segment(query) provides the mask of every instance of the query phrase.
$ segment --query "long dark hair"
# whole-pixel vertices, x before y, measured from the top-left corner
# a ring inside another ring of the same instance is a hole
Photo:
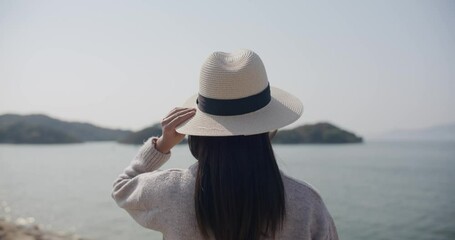
[[[208,238],[210,233],[218,240],[256,240],[266,236],[274,238],[277,231],[281,229],[285,215],[285,197],[284,188],[280,172],[276,162],[268,134],[264,133],[259,135],[218,137],[189,136],[189,145],[191,153],[199,162],[195,185],[195,192],[194,196],[196,217],[199,229],[204,237]]]

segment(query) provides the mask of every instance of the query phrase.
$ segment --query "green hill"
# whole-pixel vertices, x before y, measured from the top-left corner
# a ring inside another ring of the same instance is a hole
[[[328,123],[318,123],[311,125],[305,125],[289,130],[280,130],[272,140],[273,143],[280,144],[295,144],[318,143],[359,143],[364,140],[354,134]],[[131,144],[141,144],[151,136],[160,136],[162,132],[160,124],[155,124],[152,126],[130,134],[119,141],[120,143]],[[186,139],[180,143],[182,144],[187,143]]]
[[[118,141],[119,143],[130,144],[141,144],[145,141],[152,136],[160,136],[162,132],[160,124],[154,124],[153,126],[145,128],[145,129],[135,132],[129,134],[123,138]]]
[[[6,114],[0,116],[0,143],[74,143],[90,141],[116,141],[127,144],[141,144],[151,136],[160,136],[162,132],[160,124],[155,124],[147,128],[136,132],[99,127],[88,123],[74,122],[63,121],[39,114],[29,115]],[[280,130],[272,140],[273,143],[282,144],[328,143],[358,143],[363,141],[363,139],[350,132],[339,128],[329,123],[319,123],[311,125],[305,125],[289,130]],[[187,143],[186,139],[181,143]]]
[[[67,143],[74,142],[97,141],[115,141],[131,133],[131,131],[112,129],[100,127],[87,123],[62,121],[40,114],[26,115],[7,114],[3,115],[0,115],[0,142],[7,143]]]
[[[6,128],[0,128],[0,143],[40,143],[44,144],[51,143],[78,143],[82,142],[81,140],[58,130],[46,127],[40,126],[28,125],[20,122],[9,125],[10,126]]]
[[[288,130],[279,130],[276,135],[272,140],[273,143],[284,144],[290,144],[313,143],[329,143],[358,143],[363,142],[362,138],[355,135],[355,134],[339,128],[329,123],[316,123],[318,124],[306,125],[300,126],[296,128]]]
[[[153,136],[161,136],[162,132],[161,124],[157,123],[153,125],[142,130],[135,132],[132,133],[123,138],[118,141],[119,143],[128,144],[142,144],[149,138]],[[186,138],[179,143],[179,144],[183,144],[187,143],[187,139]]]

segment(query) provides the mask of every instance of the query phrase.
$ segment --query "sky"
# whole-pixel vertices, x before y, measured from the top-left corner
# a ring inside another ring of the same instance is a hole
[[[304,104],[304,116],[291,126],[327,121],[366,137],[396,129],[421,128],[455,122],[455,1],[421,1],[417,0],[383,1],[182,1],[46,1],[0,0],[0,114],[11,113],[24,114],[41,113],[64,120],[89,122],[100,126],[135,130],[139,130],[161,120],[172,107],[181,105],[190,96],[197,93],[200,67],[208,55],[215,51],[231,52],[243,48],[254,50],[264,62],[270,84],[296,95]]]

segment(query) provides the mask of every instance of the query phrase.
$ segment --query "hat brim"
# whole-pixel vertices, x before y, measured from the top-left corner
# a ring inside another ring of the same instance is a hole
[[[303,114],[303,105],[299,99],[287,92],[278,88],[271,87],[271,101],[264,107],[256,111],[245,114],[232,116],[220,116],[208,114],[203,112],[198,109],[196,104],[197,94],[191,97],[184,103],[183,107],[197,109],[195,116],[189,120],[177,127],[176,131],[183,134],[199,136],[223,136],[246,135],[252,135],[267,132],[281,128],[294,122]]]

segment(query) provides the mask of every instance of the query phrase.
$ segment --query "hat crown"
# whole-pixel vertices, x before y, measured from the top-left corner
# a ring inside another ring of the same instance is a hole
[[[248,97],[259,93],[265,89],[268,85],[268,81],[267,76],[263,62],[257,54],[250,50],[243,49],[232,53],[219,52],[215,52],[210,55],[202,66],[200,74],[199,90],[199,94],[207,98],[220,99],[238,99]]]

